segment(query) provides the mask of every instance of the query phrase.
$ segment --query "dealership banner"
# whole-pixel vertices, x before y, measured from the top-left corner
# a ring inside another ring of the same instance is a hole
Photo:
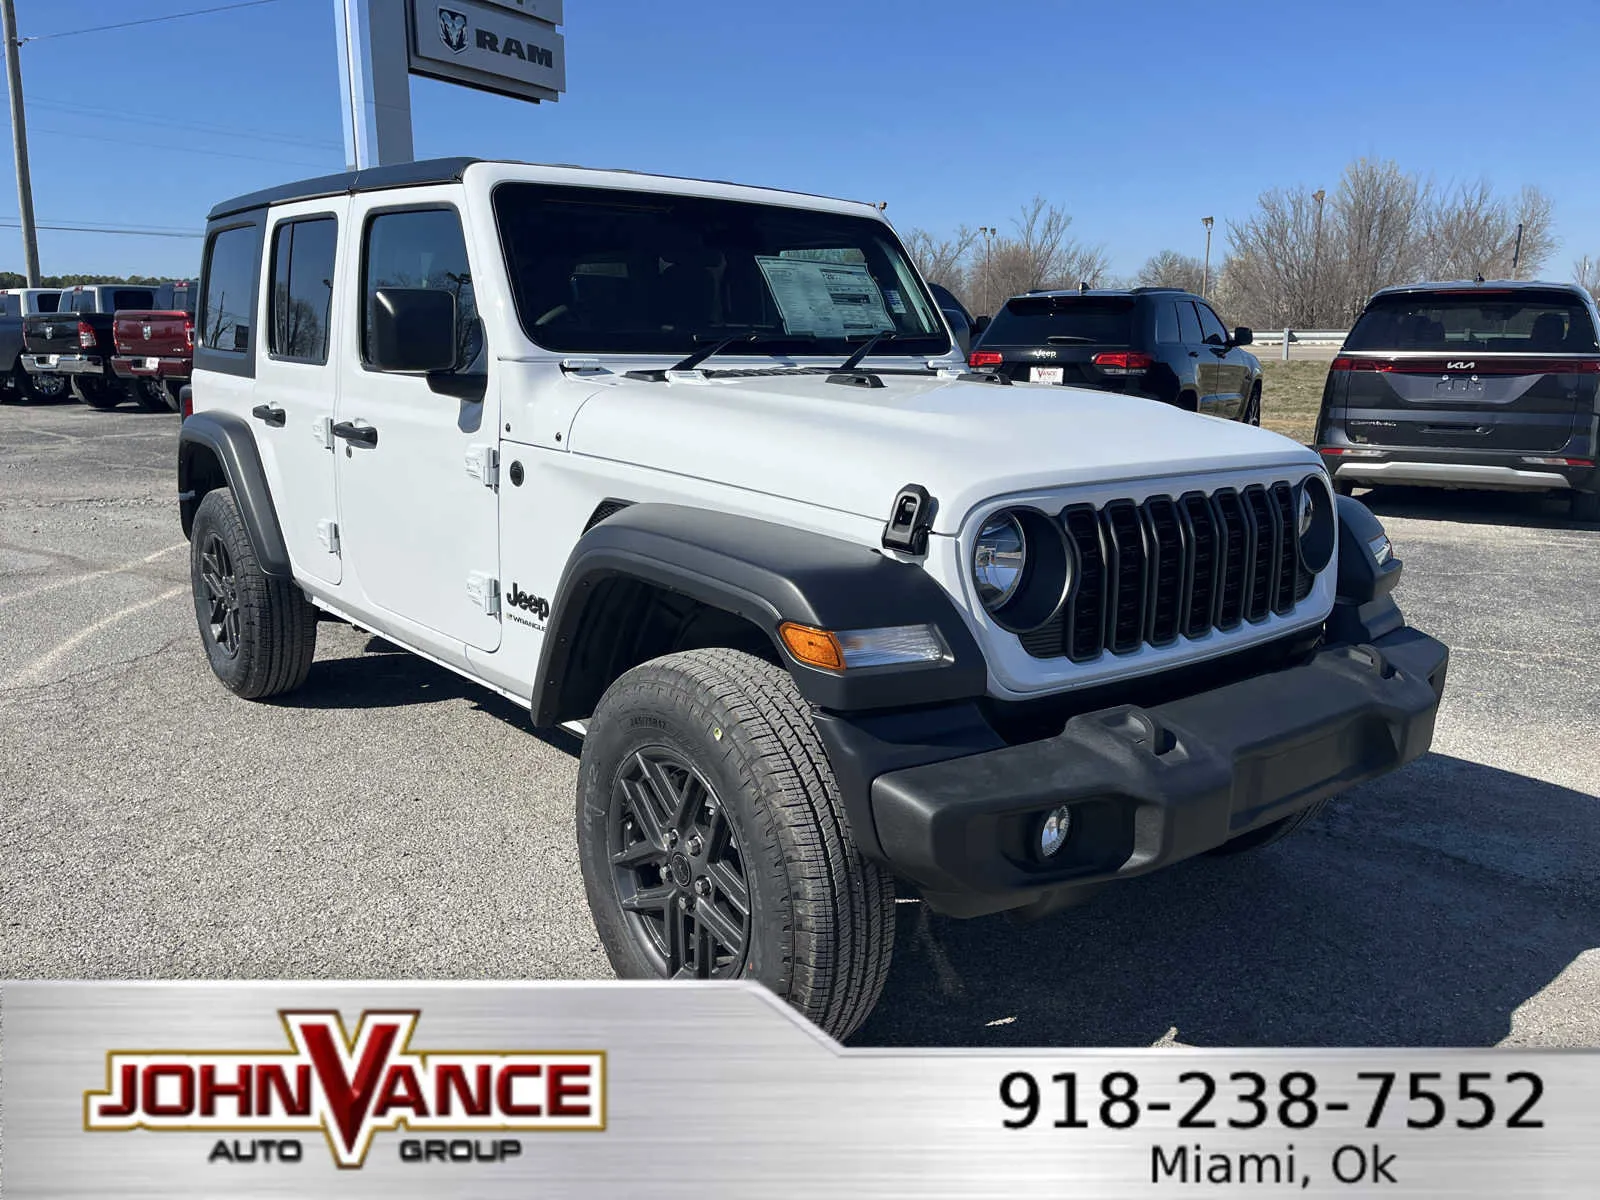
[[[8,1200],[54,1197],[499,1197],[758,1198],[785,1197],[1136,1197],[1234,1193],[1255,1196],[1575,1197],[1600,1195],[1600,1052],[1481,1050],[845,1050],[754,985],[606,983],[13,983],[0,985],[0,1193]]]

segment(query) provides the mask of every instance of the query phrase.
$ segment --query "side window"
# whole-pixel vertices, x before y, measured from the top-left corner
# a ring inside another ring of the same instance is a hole
[[[1226,330],[1221,321],[1210,307],[1202,302],[1195,305],[1198,312],[1205,341],[1210,344],[1219,345],[1225,345],[1227,340]]]
[[[9,295],[0,296],[0,316],[9,317],[20,316],[20,297]]]
[[[272,318],[269,333],[269,351],[273,356],[321,364],[327,362],[331,303],[338,224],[332,217],[283,222],[275,229],[272,253]]]
[[[69,311],[75,313],[91,313],[95,312],[94,299],[94,292],[75,292],[72,296]]]
[[[213,351],[249,352],[257,261],[258,227],[246,226],[222,231],[214,236],[208,249],[201,322],[198,329],[200,344]]]
[[[1196,345],[1202,342],[1200,324],[1195,312],[1195,307],[1192,301],[1178,301],[1177,306],[1181,342],[1188,345]]]
[[[1177,307],[1176,303],[1171,301],[1160,301],[1155,304],[1155,340],[1157,344],[1173,344],[1179,342]]]
[[[451,208],[378,213],[369,220],[365,235],[362,295],[363,310],[362,361],[370,363],[370,345],[376,289],[387,287],[444,289],[456,297],[457,362],[463,370],[472,370],[482,355],[483,342],[459,215]]]

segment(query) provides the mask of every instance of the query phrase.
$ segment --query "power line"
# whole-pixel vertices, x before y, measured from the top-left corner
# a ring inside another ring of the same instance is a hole
[[[178,232],[174,231],[92,227],[72,225],[39,223],[35,227],[42,230],[62,231],[127,236],[178,238],[200,239],[204,234],[197,232]],[[0,220],[0,227],[11,228],[20,228],[20,221]]]
[[[227,157],[283,165],[293,165],[316,169],[328,169],[327,162],[309,162],[305,160],[266,157],[198,147],[152,142],[139,139],[106,136],[43,128],[36,128],[36,132],[57,136],[112,144],[156,149],[179,153],[197,154],[210,157]]]
[[[211,133],[221,136],[254,141],[270,141],[309,148],[325,147],[338,150],[342,144],[333,139],[309,138],[234,126],[211,125],[185,120],[131,114],[126,110],[114,110],[76,104],[53,99],[43,99],[35,96],[29,98],[29,105],[60,111],[67,114],[93,116],[98,119],[130,124],[171,128],[196,133]]]
[[[224,5],[209,8],[134,20],[106,25],[17,38],[18,45],[39,41],[126,28],[245,8],[277,3],[279,0],[243,0],[243,2]]]

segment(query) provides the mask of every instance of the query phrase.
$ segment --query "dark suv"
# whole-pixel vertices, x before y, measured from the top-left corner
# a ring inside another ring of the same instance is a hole
[[[1261,370],[1258,360],[1240,347],[1251,344],[1251,330],[1238,327],[1230,336],[1207,300],[1177,289],[1137,288],[1130,290],[1036,291],[1012,298],[993,316],[968,360],[973,367],[995,371],[1020,382],[1042,382],[1118,392],[1161,401],[1201,413],[1260,424]]]
[[[1600,521],[1600,474],[1596,468],[1596,424],[1600,417],[1600,314],[1586,291],[1568,283],[1493,282],[1431,283],[1382,290],[1372,297],[1333,362],[1324,390],[1315,443],[1339,491],[1386,484],[1566,492],[1578,520]]]

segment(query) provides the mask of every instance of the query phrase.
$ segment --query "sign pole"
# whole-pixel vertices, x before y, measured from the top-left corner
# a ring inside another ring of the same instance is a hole
[[[346,163],[349,170],[413,161],[413,151],[409,70],[408,28],[404,0],[333,0],[339,58]]]
[[[3,38],[19,202],[20,223],[24,252],[25,279],[28,287],[39,287],[40,273],[27,144],[25,119],[15,15],[12,0],[0,0],[0,34]]]

